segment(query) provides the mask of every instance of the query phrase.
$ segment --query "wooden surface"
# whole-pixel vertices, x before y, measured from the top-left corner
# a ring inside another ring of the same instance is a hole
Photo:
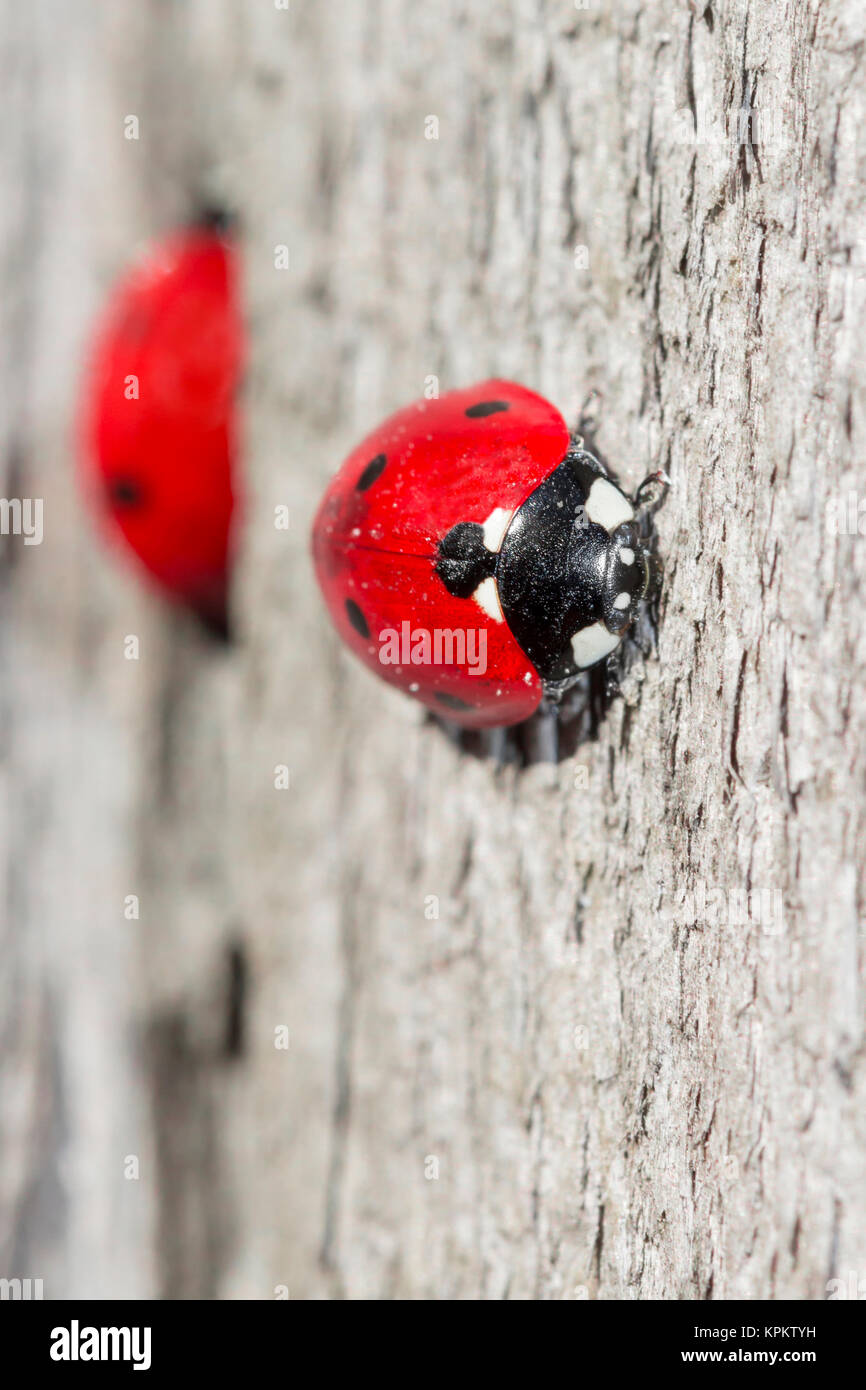
[[[560,4],[263,4],[11,5],[2,7],[3,462],[6,494],[45,498],[44,544],[3,537],[3,856],[0,1276],[43,1277],[46,1295],[296,1298],[825,1298],[827,1281],[863,1268],[866,1228],[863,978],[864,715],[863,536],[833,533],[831,509],[865,487],[864,15],[858,1]],[[591,387],[603,391],[598,444],[628,486],[662,465],[674,482],[658,524],[666,571],[657,642],[589,743],[544,727],[467,748],[350,661],[327,625],[307,561],[308,520],[329,474],[363,433],[437,377],[443,390],[500,373],[544,392],[572,420]],[[220,653],[100,547],[75,495],[70,441],[82,341],[105,288],[145,238],[186,215],[203,195],[227,200],[240,214],[252,350],[244,403],[249,490],[234,597],[237,644]],[[140,635],[140,661],[123,659],[125,634]],[[140,115],[140,141],[123,140],[126,114]],[[274,528],[275,505],[291,508],[289,532]],[[126,895],[139,895],[140,919],[124,918]]]

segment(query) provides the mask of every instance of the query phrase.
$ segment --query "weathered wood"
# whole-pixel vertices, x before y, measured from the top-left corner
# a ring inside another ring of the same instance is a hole
[[[832,527],[834,508],[861,497],[864,438],[864,24],[860,5],[748,0],[729,5],[569,4],[248,6],[226,2],[180,14],[153,3],[116,18],[9,20],[6,59],[36,76],[7,95],[3,166],[19,197],[2,230],[21,348],[3,451],[46,498],[46,541],[11,569],[5,777],[11,800],[2,1124],[15,1137],[0,1188],[0,1271],[45,1277],[47,1292],[274,1297],[554,1298],[825,1297],[827,1281],[862,1268],[866,1246],[862,956],[864,538]],[[572,419],[592,386],[603,390],[598,444],[628,485],[664,465],[674,484],[658,525],[666,572],[656,652],[633,666],[596,739],[552,753],[548,729],[466,748],[351,662],[328,627],[307,560],[307,525],[326,478],[361,434],[437,376],[442,390],[499,373],[546,393]],[[245,412],[249,488],[235,601],[238,644],[221,655],[100,558],[73,505],[65,438],[79,341],[99,288],[136,242],[206,189],[216,189],[241,212],[252,340]],[[123,150],[118,120],[139,107],[155,143]],[[130,671],[120,640],[141,631],[143,659]],[[141,921],[123,921],[123,897],[141,893]],[[142,1156],[139,1182],[122,1179],[128,1153]],[[274,528],[275,504],[291,507],[289,533]]]

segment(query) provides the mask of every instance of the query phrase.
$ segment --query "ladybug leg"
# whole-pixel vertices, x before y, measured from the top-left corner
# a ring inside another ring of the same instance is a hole
[[[523,723],[514,731],[520,756],[525,766],[543,763],[557,763],[559,753],[559,724],[557,708],[544,698],[532,717]]]
[[[494,727],[486,732],[486,736],[489,755],[495,762],[498,768],[504,767],[509,760],[508,728]]]
[[[615,651],[607,657],[604,668],[605,680],[605,700],[611,700],[620,694],[620,664],[618,655]]]
[[[665,471],[660,469],[646,477],[638,488],[634,498],[635,510],[640,513],[649,514],[656,510],[665,499],[671,480]]]
[[[557,706],[542,706],[536,716],[536,734],[537,760],[549,762],[554,764],[558,762],[559,747],[559,715]]]
[[[598,448],[595,441],[595,435],[598,425],[592,405],[596,402],[601,402],[602,396],[601,391],[591,391],[582,404],[578,418],[569,442],[569,454],[574,455],[583,455],[591,467],[604,478],[609,477],[610,470],[598,455]]]

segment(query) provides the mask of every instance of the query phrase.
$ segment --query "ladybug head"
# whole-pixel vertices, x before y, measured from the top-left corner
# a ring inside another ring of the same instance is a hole
[[[616,649],[648,589],[650,573],[649,559],[630,499],[606,476],[597,460],[582,450],[570,449],[560,465],[533,491],[511,519],[497,554],[484,545],[484,527],[478,523],[461,523],[451,529],[440,545],[436,572],[453,595],[468,599],[487,578],[494,576],[504,619],[550,691],[563,689]]]
[[[634,618],[637,604],[645,596],[649,586],[650,574],[649,557],[642,544],[637,525],[634,521],[625,521],[616,528],[610,537],[603,582],[602,606],[604,624],[612,634],[622,635]]]

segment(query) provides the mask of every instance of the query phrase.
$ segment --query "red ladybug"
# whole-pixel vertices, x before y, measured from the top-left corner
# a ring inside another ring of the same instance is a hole
[[[192,608],[212,630],[225,635],[231,521],[234,501],[233,462],[235,450],[234,397],[240,374],[243,346],[236,253],[218,220],[169,234],[125,275],[113,293],[97,333],[85,387],[82,464],[86,485],[95,495],[98,506],[164,592]]]
[[[515,724],[532,715],[545,695],[554,700],[617,648],[650,583],[649,551],[638,511],[656,503],[663,474],[646,480],[633,503],[571,434],[559,412],[543,398],[515,383],[497,380],[414,404],[392,416],[354,450],[329,486],[314,521],[312,541],[317,576],[337,630],[351,648],[373,671],[456,723],[469,728]]]

